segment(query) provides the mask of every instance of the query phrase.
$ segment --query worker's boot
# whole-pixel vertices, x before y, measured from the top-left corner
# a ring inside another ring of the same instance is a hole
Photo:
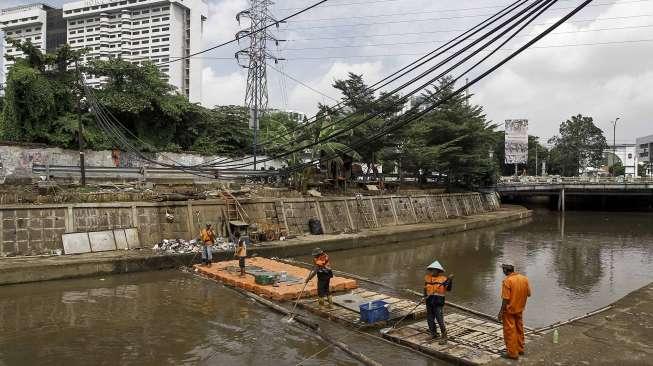
[[[333,299],[331,295],[328,295],[328,307],[331,308],[333,307]]]
[[[325,299],[323,297],[319,297],[318,299],[318,303],[320,307],[324,307],[325,305]]]
[[[447,333],[445,332],[443,332],[442,336],[439,342],[437,342],[441,345],[446,345],[447,343]]]

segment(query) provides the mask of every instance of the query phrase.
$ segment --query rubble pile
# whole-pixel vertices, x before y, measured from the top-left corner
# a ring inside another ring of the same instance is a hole
[[[159,243],[156,244],[151,248],[156,251],[171,253],[192,253],[199,252],[203,249],[201,243],[195,239],[190,240],[178,239],[164,239]],[[217,238],[215,243],[212,247],[213,251],[232,249],[232,244],[224,241],[224,238]]]

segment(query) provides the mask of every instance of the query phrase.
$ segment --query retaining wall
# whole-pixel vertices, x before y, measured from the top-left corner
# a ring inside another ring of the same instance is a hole
[[[4,205],[0,207],[0,256],[31,255],[48,254],[57,249],[62,249],[62,234],[75,232],[107,230],[134,227],[138,228],[140,240],[144,247],[148,247],[166,238],[194,238],[205,223],[211,222],[222,235],[226,235],[225,206],[222,200],[155,202],[128,202],[28,205]],[[301,199],[297,198],[280,200],[264,199],[242,201],[241,205],[249,216],[251,222],[263,229],[269,226],[282,225],[287,227],[290,234],[301,235],[309,232],[308,221],[312,218],[320,219],[326,234],[351,233],[364,229],[420,223],[427,223],[454,217],[466,216],[499,209],[499,200],[495,193],[467,193],[459,194],[408,196],[390,196]],[[166,214],[172,215],[175,220],[169,221]]]

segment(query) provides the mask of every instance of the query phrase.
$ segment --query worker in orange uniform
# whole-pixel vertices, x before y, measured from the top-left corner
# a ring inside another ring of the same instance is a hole
[[[439,338],[438,332],[435,323],[436,320],[442,334],[439,344],[447,344],[447,334],[444,319],[443,309],[445,304],[445,293],[452,290],[453,273],[448,277],[444,275],[444,269],[439,261],[435,261],[426,268],[428,272],[425,276],[424,295],[426,303],[427,313],[427,323],[432,336],[435,339]]]
[[[234,257],[237,257],[239,261],[240,277],[244,277],[246,272],[245,273],[246,266],[245,262],[247,255],[247,251],[245,241],[241,236],[239,232],[236,232],[234,235],[237,247],[234,253]]]
[[[333,276],[333,273],[330,267],[330,263],[328,255],[324,251],[319,248],[315,248],[312,253],[313,257],[314,268],[306,279],[307,284],[313,277],[317,275],[317,279],[318,301],[320,306],[324,306],[326,301],[327,299],[329,307],[331,307],[333,303],[330,291],[330,280]]]
[[[507,352],[501,356],[505,358],[517,360],[519,356],[524,354],[524,341],[523,312],[526,306],[527,298],[531,296],[531,292],[527,276],[514,272],[514,266],[511,264],[502,264],[502,270],[506,276],[503,281],[501,294],[502,298],[502,304],[501,309],[498,315],[498,319],[503,325],[504,341],[506,345]]]
[[[202,245],[202,262],[207,266],[211,267],[212,257],[212,247],[215,242],[216,235],[212,228],[212,225],[208,222],[203,230],[200,231],[200,238]]]

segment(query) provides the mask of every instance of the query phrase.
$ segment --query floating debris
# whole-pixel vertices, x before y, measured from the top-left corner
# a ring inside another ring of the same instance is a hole
[[[195,239],[190,240],[178,239],[164,239],[152,247],[153,250],[162,252],[173,253],[194,253],[199,252],[203,249],[201,243]],[[218,251],[233,250],[233,244],[224,241],[224,239],[219,237],[220,238],[216,238],[216,243],[212,247],[213,252]]]

